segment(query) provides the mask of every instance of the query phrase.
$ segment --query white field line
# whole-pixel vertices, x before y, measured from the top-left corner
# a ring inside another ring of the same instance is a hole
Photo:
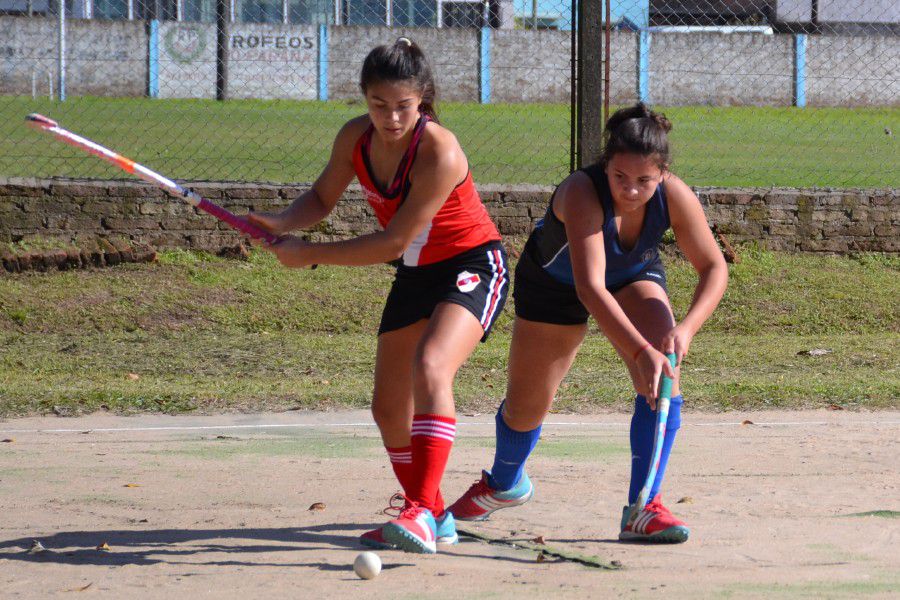
[[[128,432],[179,431],[228,430],[255,430],[293,428],[320,429],[349,428],[374,428],[375,424],[371,422],[349,422],[347,423],[292,423],[203,425],[124,427],[93,428],[88,426],[81,428],[13,429],[0,429],[0,434],[18,434],[29,433],[50,434],[73,433],[81,434],[86,432],[99,433]],[[753,422],[753,426],[766,427],[792,427],[860,425],[885,426],[900,425],[900,420],[890,420],[886,421],[856,421],[848,423],[815,421]],[[560,422],[544,422],[544,427],[565,427],[593,429],[618,429],[628,427],[630,423]],[[684,423],[681,427],[727,427],[742,426],[742,422],[729,422],[699,423]],[[457,423],[457,427],[493,427],[495,422],[470,422],[462,421]]]

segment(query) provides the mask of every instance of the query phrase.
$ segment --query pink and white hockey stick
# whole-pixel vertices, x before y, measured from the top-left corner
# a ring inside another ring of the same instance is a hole
[[[94,142],[71,132],[59,126],[57,122],[44,116],[32,113],[26,117],[26,122],[29,126],[52,134],[59,140],[88,152],[126,171],[183,199],[193,206],[225,222],[235,229],[252,237],[270,243],[274,243],[280,238],[223,208],[207,200],[192,190],[185,188],[153,171]]]

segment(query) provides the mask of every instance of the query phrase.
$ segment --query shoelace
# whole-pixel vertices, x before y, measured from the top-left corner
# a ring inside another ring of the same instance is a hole
[[[467,496],[471,496],[476,494],[489,493],[493,491],[486,482],[483,478],[478,480],[473,484],[469,488],[465,495]]]
[[[403,494],[398,492],[391,496],[388,507],[384,508],[382,512],[387,516],[398,517],[401,515],[412,502]]]
[[[671,514],[671,512],[663,505],[659,496],[657,496],[653,501],[649,503],[645,506],[644,510],[656,513],[657,514]]]
[[[415,520],[424,509],[416,502],[410,502],[407,507],[402,510],[399,515],[398,519],[404,519]]]

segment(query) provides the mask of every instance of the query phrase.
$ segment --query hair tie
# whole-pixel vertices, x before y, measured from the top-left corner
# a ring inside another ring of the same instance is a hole
[[[411,40],[405,37],[401,37],[396,40],[396,44],[402,44],[408,46],[406,47],[411,47],[413,44]]]

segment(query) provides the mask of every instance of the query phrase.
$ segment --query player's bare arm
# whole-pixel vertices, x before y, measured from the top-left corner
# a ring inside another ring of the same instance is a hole
[[[605,284],[605,259],[602,227],[604,219],[603,211],[592,183],[583,173],[577,172],[569,177],[559,189],[554,204],[556,214],[565,225],[568,240],[576,291],[579,298],[624,360],[636,362],[641,373],[641,383],[654,382],[646,388],[638,391],[648,394],[648,398],[655,398],[657,383],[662,372],[671,377],[675,375],[664,355],[652,346],[643,336],[629,319]]]
[[[668,203],[671,223],[678,246],[692,265],[699,277],[690,307],[686,315],[664,341],[675,353],[679,364],[688,351],[693,337],[719,304],[727,286],[728,275],[727,266],[708,225],[699,200],[692,190],[677,176],[669,174],[664,182]]]
[[[369,120],[366,114],[347,122],[337,134],[328,163],[310,189],[298,196],[289,207],[279,213],[250,213],[247,219],[278,235],[282,235],[300,229],[311,227],[326,218],[334,208],[341,196],[355,176],[352,161],[352,152],[356,140],[368,124]]]

